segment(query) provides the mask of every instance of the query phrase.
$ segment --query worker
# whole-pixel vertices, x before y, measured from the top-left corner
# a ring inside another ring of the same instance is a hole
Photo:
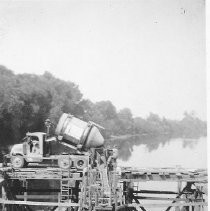
[[[32,151],[30,152],[38,154],[39,152],[39,144],[37,140],[32,140]]]

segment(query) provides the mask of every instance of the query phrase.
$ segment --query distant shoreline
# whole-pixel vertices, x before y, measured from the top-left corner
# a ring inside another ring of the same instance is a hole
[[[118,141],[116,140],[121,141],[122,139],[122,141],[130,138],[139,137],[144,137],[148,138],[157,137],[169,137],[173,139],[180,138],[187,140],[185,141],[189,140],[198,139],[204,137],[208,137],[205,135],[198,137],[190,137],[180,136],[174,137],[169,134],[161,134],[154,136],[153,134],[149,134],[146,133],[142,134],[137,134],[129,135],[131,134],[123,135],[117,135],[119,136],[111,135],[111,137],[105,140],[110,141]]]

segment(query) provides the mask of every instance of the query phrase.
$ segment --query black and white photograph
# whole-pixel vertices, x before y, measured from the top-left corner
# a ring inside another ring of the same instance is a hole
[[[207,73],[207,35],[206,16],[207,8],[205,0],[0,0],[0,211],[208,211],[208,196],[207,101],[208,92]]]

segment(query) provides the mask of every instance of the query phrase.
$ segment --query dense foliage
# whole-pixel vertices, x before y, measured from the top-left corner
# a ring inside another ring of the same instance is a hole
[[[185,112],[182,120],[178,121],[161,118],[156,114],[151,113],[146,119],[139,117],[134,118],[129,108],[127,108],[117,111],[114,105],[109,101],[103,101],[94,103],[87,99],[84,99],[77,85],[71,82],[64,81],[56,78],[48,72],[46,72],[42,75],[28,74],[15,74],[10,70],[3,66],[0,66],[0,141],[1,145],[13,144],[20,141],[24,136],[27,131],[44,131],[44,122],[46,118],[50,118],[52,122],[56,123],[62,112],[70,113],[85,120],[93,120],[107,129],[103,131],[105,137],[109,138],[112,136],[120,136],[124,137],[128,134],[132,135],[141,134],[152,136],[167,134],[173,137],[198,137],[206,135],[206,123],[197,118],[191,113]]]

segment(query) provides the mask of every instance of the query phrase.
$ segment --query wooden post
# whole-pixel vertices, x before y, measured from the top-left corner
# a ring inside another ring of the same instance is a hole
[[[89,184],[88,194],[89,193],[88,201],[89,199],[88,203],[89,207],[89,211],[93,210],[92,209],[92,205],[91,196],[91,186]]]
[[[180,194],[182,190],[182,182],[180,181],[178,181],[177,191],[179,195]],[[175,207],[175,211],[180,211],[181,210],[180,207]]]
[[[114,173],[113,177],[114,183],[114,189],[113,193],[115,197],[114,199],[115,205],[115,210],[117,207],[117,203],[118,205],[117,200],[117,185],[118,181],[117,177],[116,173],[117,175],[116,168],[116,163],[113,164],[114,168],[113,175]]]
[[[182,183],[183,182],[179,181],[178,182],[177,192],[180,193],[182,190]]]
[[[25,191],[24,192],[24,201],[27,201],[27,197],[28,193],[27,195],[28,182],[27,180],[23,180],[23,187],[27,190]]]
[[[122,188],[120,186],[119,192],[120,206],[122,206],[123,202],[122,192]]]
[[[5,200],[7,199],[6,192],[4,185],[3,183],[2,187],[2,191],[1,189],[2,193],[2,199],[6,199]],[[7,209],[5,205],[6,204],[2,204],[2,211],[7,211]]]
[[[112,204],[112,187],[110,187],[110,191],[109,200],[109,206],[113,205]],[[114,195],[115,197],[117,196],[115,195]]]
[[[128,182],[127,185],[127,201],[128,199],[127,203],[130,203],[128,204],[132,203],[133,197],[133,182]]]
[[[99,191],[97,187],[96,186],[95,195],[95,206],[98,206],[98,193]]]

